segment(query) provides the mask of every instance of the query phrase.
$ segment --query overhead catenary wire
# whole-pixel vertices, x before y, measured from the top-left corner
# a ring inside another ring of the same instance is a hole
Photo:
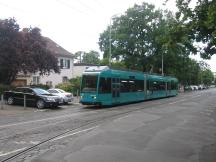
[[[70,10],[71,8],[73,12],[74,10],[74,12],[83,14],[85,16],[92,17],[96,18],[95,17],[102,19],[103,18],[100,13],[101,12],[99,12],[96,10],[95,10],[87,5],[80,1],[75,1],[79,3],[79,5],[81,5],[87,9],[91,11],[92,12],[86,12],[86,9],[85,11],[81,10],[74,6],[69,3],[71,1],[67,0],[65,1],[63,0],[57,0],[55,1],[69,8]],[[67,1],[69,2],[66,2]]]
[[[76,12],[86,15],[90,15],[88,13],[83,11],[76,8],[70,4],[65,2],[66,1],[59,0],[57,0],[55,1],[71,9]]]
[[[0,2],[0,6],[2,6],[6,8],[8,8],[12,10],[16,10],[16,11],[24,13],[28,13],[28,11],[23,10],[19,8],[11,6],[7,4]]]
[[[87,9],[93,12],[93,13],[97,13],[95,11],[95,9],[94,9],[88,5],[84,3],[80,0],[76,0],[76,2],[77,2],[81,5],[85,7]]]

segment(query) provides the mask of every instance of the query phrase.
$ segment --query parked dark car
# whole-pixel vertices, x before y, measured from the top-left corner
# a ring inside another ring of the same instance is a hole
[[[6,100],[9,105],[16,104],[24,104],[24,95],[26,99],[26,105],[29,106],[35,106],[40,109],[46,107],[56,107],[64,102],[63,101],[60,97],[59,97],[50,93],[44,89],[38,88],[22,87],[18,87],[13,91],[5,91],[4,94],[4,99]]]

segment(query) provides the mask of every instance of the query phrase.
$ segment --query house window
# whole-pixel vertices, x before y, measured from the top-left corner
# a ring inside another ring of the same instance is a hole
[[[62,80],[63,83],[68,82],[68,77],[66,76],[64,76],[63,75]]]
[[[62,81],[63,83],[68,82],[68,77],[67,76],[63,76]]]
[[[33,76],[32,83],[34,85],[38,85],[40,82],[40,77],[38,76]]]
[[[70,69],[70,59],[60,59],[60,68],[63,69]]]
[[[47,86],[52,87],[52,81],[47,81],[46,84]]]

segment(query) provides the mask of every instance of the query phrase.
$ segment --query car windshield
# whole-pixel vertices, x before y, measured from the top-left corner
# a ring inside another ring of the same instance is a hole
[[[53,89],[46,90],[50,93],[60,93],[58,91]]]
[[[83,92],[96,92],[97,87],[97,83],[98,77],[97,75],[83,75],[82,79],[82,83],[81,90]]]
[[[34,88],[33,91],[38,95],[51,94],[49,92],[43,89],[39,88]]]
[[[65,93],[65,91],[60,89],[58,89],[59,92],[64,93]]]

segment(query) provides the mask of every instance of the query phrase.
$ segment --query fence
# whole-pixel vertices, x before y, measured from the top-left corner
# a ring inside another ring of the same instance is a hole
[[[5,95],[1,94],[1,104],[0,102],[1,106],[1,110],[3,110],[5,107],[6,101],[4,100],[4,96]],[[24,95],[24,104],[23,105],[25,110],[26,108],[26,95]]]
[[[4,98],[2,93],[1,98],[1,108],[3,111],[4,107]]]

